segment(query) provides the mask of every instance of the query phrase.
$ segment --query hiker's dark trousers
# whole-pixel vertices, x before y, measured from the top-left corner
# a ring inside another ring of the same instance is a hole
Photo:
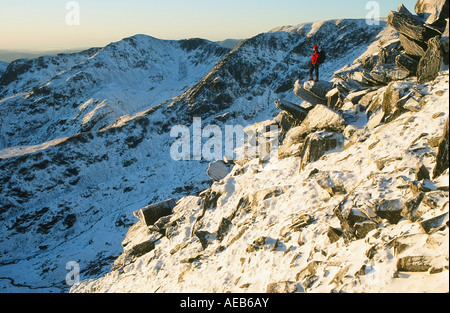
[[[313,77],[314,72],[317,79],[319,78],[319,64],[312,65],[314,64],[310,63],[310,77]]]

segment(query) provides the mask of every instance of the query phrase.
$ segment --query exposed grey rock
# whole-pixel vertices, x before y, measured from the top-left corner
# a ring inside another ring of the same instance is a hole
[[[167,216],[172,214],[172,211],[176,204],[175,199],[171,199],[162,202],[150,205],[133,212],[134,216],[141,220],[148,226],[152,225],[162,217]]]
[[[327,232],[327,236],[329,239],[330,243],[333,243],[339,240],[343,232],[338,229],[331,227],[330,226]]]
[[[381,64],[383,65],[378,65],[370,72],[370,76],[377,82],[380,84],[387,84],[393,81],[402,80],[403,80],[409,76],[410,74],[409,70],[404,70],[406,69],[396,67],[395,64],[391,64],[387,65],[385,64]]]
[[[442,25],[444,20],[449,17],[449,0],[418,0],[415,6],[415,12],[424,19],[427,24],[436,25]]]
[[[305,290],[311,287],[314,282],[318,280],[317,272],[320,265],[320,261],[311,261],[307,266],[296,275],[296,280],[300,282],[302,286]]]
[[[326,94],[333,88],[333,84],[329,82],[323,81],[316,82],[312,81],[307,81],[302,85],[300,81],[296,81],[294,88],[294,94],[301,99],[310,103],[314,105],[320,104],[325,105],[327,104],[327,99]]]
[[[228,164],[226,163],[222,160],[218,160],[209,164],[209,166],[207,170],[207,175],[212,179],[215,181],[219,181],[225,178],[231,171],[232,167]]]
[[[377,224],[372,221],[362,221],[364,222],[357,223],[353,226],[355,231],[355,234],[358,239],[362,239],[366,237],[369,232],[375,229],[377,229]]]
[[[415,40],[403,34],[400,34],[399,37],[401,43],[406,53],[411,56],[418,58],[422,57],[425,53],[427,49],[427,45],[426,43]]]
[[[304,147],[302,152],[301,169],[305,168],[307,164],[318,160],[321,157],[327,152],[339,148],[343,148],[344,138],[342,134],[333,132],[325,131],[320,131],[315,133],[310,134],[306,139]]]
[[[428,48],[425,54],[419,62],[417,71],[418,83],[420,84],[428,82],[434,80],[438,75],[440,70],[441,62],[443,58],[443,54],[441,48],[439,37],[434,37],[428,41]]]
[[[445,170],[449,168],[449,118],[447,118],[447,119],[443,133],[443,134],[440,140],[438,148],[438,153],[436,157],[436,163],[435,167],[433,171],[433,180],[443,174]]]
[[[417,69],[417,68],[419,61],[415,58],[405,53],[401,53],[403,54],[399,54],[396,58],[395,63],[398,67],[408,70],[410,73],[410,75],[416,75]]]
[[[443,55],[443,62],[445,65],[449,65],[449,19],[447,18],[445,31],[444,32],[441,37],[440,42]]]
[[[141,243],[134,246],[130,249],[125,250],[124,253],[119,256],[115,261],[112,266],[113,270],[122,268],[134,262],[137,258],[146,254],[150,252],[155,249],[155,242],[151,241],[146,241]]]
[[[425,27],[423,22],[420,17],[409,14],[402,13],[391,11],[388,15],[388,24],[392,27],[408,37],[418,41],[425,42],[429,39],[437,34],[437,32],[429,28]]]
[[[416,181],[420,181],[426,179],[430,180],[430,175],[428,170],[423,163],[420,163],[420,164],[415,171],[415,179]]]
[[[436,261],[435,257],[431,256],[404,256],[406,257],[399,258],[397,262],[397,270],[405,272],[426,272],[431,269],[435,268]]]
[[[421,217],[417,215],[417,210],[422,201],[424,197],[424,193],[420,191],[420,193],[413,194],[412,196],[405,201],[403,211],[402,209],[401,216],[402,216],[412,221],[416,221]]]
[[[281,281],[283,282],[272,283],[267,286],[266,293],[293,293],[297,291],[297,283],[292,281]]]
[[[431,233],[435,230],[437,230],[446,225],[448,226],[449,216],[449,212],[447,212],[443,214],[430,219],[428,219],[420,223],[421,227],[423,228],[425,232],[430,233]]]
[[[306,117],[309,111],[295,104],[288,101],[281,99],[279,99],[275,101],[275,103],[276,107],[281,110],[285,111],[289,116],[299,122],[303,121]]]
[[[342,132],[345,128],[345,121],[343,117],[338,113],[330,108],[323,105],[316,105],[308,114],[306,118],[302,123],[300,127],[309,132],[313,129],[320,130],[327,130],[331,131]]]
[[[375,212],[379,217],[383,219],[387,219],[391,224],[396,224],[402,219],[402,215],[401,214],[403,210],[404,204],[402,200],[398,199],[392,199],[390,200],[382,199],[378,204],[376,207],[376,211]]]

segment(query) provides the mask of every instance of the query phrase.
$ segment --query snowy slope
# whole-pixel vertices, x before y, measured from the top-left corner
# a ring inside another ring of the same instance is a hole
[[[173,197],[178,199],[187,195],[194,195],[211,186],[207,173],[208,161],[176,162],[170,156],[170,147],[174,140],[168,135],[174,124],[190,125],[194,116],[202,117],[205,126],[210,123],[247,126],[272,117],[279,113],[272,102],[281,97],[295,101],[292,86],[296,79],[306,79],[307,64],[313,43],[322,42],[329,58],[323,69],[323,79],[331,79],[333,73],[364,53],[381,34],[386,35],[385,25],[369,26],[358,20],[337,20],[299,25],[293,28],[275,30],[244,41],[223,58],[224,50],[215,44],[199,40],[181,42],[161,41],[144,36],[136,36],[84,54],[65,55],[63,60],[55,58],[16,62],[15,69],[2,78],[0,107],[1,115],[0,185],[1,227],[0,289],[7,291],[66,291],[70,288],[65,284],[66,262],[79,261],[83,279],[104,275],[122,250],[120,244],[128,230],[135,222],[132,212],[146,205]],[[47,71],[40,63],[46,64],[55,62]],[[397,34],[387,32],[392,41]],[[278,172],[280,180],[286,173]]]
[[[124,241],[129,247],[158,237],[153,251],[139,257],[133,262],[98,279],[85,280],[72,288],[70,292],[156,292],[160,293],[187,292],[239,293],[244,292],[261,293],[277,288],[283,292],[349,292],[356,293],[449,292],[448,264],[449,228],[445,226],[438,231],[427,234],[418,222],[402,219],[397,223],[382,219],[364,238],[346,243],[342,238],[332,243],[327,235],[330,227],[340,229],[340,222],[333,211],[340,203],[344,210],[351,210],[356,217],[363,212],[370,214],[370,206],[379,201],[405,201],[413,195],[407,183],[414,181],[418,162],[423,162],[429,171],[435,167],[434,152],[427,143],[430,139],[441,135],[448,116],[449,73],[446,69],[432,84],[414,85],[423,95],[424,108],[419,112],[408,112],[391,122],[371,130],[364,128],[365,140],[340,150],[331,152],[300,170],[300,160],[297,156],[278,161],[276,149],[268,162],[251,161],[242,167],[238,166],[223,180],[212,185],[209,192],[216,195],[214,203],[206,205],[205,195],[185,197],[179,201],[170,220],[165,222],[166,236],[150,232],[142,222],[135,224],[129,231]],[[442,178],[428,182],[428,196],[434,203],[421,204],[418,210],[424,212],[423,219],[441,215],[449,211],[448,192],[448,169]],[[406,256],[420,256],[433,259],[434,271],[398,272],[398,259]],[[323,187],[323,178],[330,179],[347,192],[332,194]],[[379,169],[379,160],[388,160],[385,167]]]

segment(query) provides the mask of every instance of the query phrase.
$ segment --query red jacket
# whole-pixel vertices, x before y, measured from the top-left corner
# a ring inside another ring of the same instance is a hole
[[[318,51],[314,51],[314,53],[312,57],[312,60],[311,61],[313,65],[318,65],[320,64],[318,58],[319,60],[319,53]]]

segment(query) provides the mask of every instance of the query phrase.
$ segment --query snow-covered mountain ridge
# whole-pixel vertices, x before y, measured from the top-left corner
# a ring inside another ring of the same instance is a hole
[[[295,32],[281,30],[259,35],[242,42],[231,52],[201,39],[182,42],[161,41],[143,36],[135,36],[105,47],[78,54],[39,60],[13,62],[2,77],[0,108],[2,112],[0,151],[2,223],[0,285],[5,291],[67,291],[65,265],[71,261],[79,262],[83,279],[104,275],[122,251],[120,244],[129,228],[135,221],[132,212],[148,204],[174,197],[181,200],[176,216],[189,221],[179,227],[190,230],[192,219],[200,214],[198,192],[210,188],[211,182],[205,173],[209,162],[176,162],[171,159],[169,149],[174,139],[169,136],[170,129],[176,124],[191,125],[193,117],[201,117],[205,126],[209,123],[248,126],[274,117],[280,112],[273,103],[277,98],[298,101],[292,91],[294,80],[306,78],[307,64],[313,43],[319,41],[328,54],[328,60],[322,71],[322,79],[330,80],[334,73],[366,52],[369,46],[378,46],[377,39],[396,41],[396,33],[383,25],[370,27],[362,20],[338,20],[300,25]],[[296,188],[286,189],[286,184],[296,184],[305,177],[296,175],[296,160],[291,158],[280,163],[272,162],[268,165],[278,167],[277,178],[267,175],[267,181],[256,181],[261,165],[250,163],[245,169],[244,178],[227,179],[226,185],[214,185],[212,190],[223,195],[218,199],[226,214],[211,207],[205,217],[208,225],[200,231],[207,235],[206,239],[177,237],[175,241],[169,243],[163,238],[154,253],[165,255],[178,247],[180,254],[173,255],[175,282],[184,280],[176,262],[186,258],[194,261],[180,264],[196,265],[198,242],[208,242],[209,249],[204,252],[221,251],[220,245],[213,243],[218,219],[233,211],[233,203],[242,191],[237,182],[250,186],[247,194],[267,186],[276,186],[285,178],[282,190],[296,199]],[[106,278],[95,283],[97,290],[133,291]],[[145,277],[150,277],[152,268],[136,266],[145,259],[156,255],[152,252],[122,270],[151,271]],[[248,218],[246,206],[236,220],[243,224],[231,230],[241,232],[252,225],[251,220],[242,220],[240,216]],[[177,290],[174,284],[167,283],[166,291],[192,290],[198,287],[187,284]],[[263,290],[265,282],[259,281],[248,290]],[[234,263],[237,256],[213,261]],[[437,119],[436,132],[448,111]],[[273,210],[272,224],[282,207]],[[244,241],[235,240],[241,248],[253,234]],[[155,285],[148,285],[148,292],[159,288]],[[80,286],[73,290],[96,290]],[[187,276],[198,273],[183,269]],[[112,276],[120,275],[121,270],[113,272]],[[156,282],[165,277],[162,271]],[[287,215],[297,212],[285,210]]]

